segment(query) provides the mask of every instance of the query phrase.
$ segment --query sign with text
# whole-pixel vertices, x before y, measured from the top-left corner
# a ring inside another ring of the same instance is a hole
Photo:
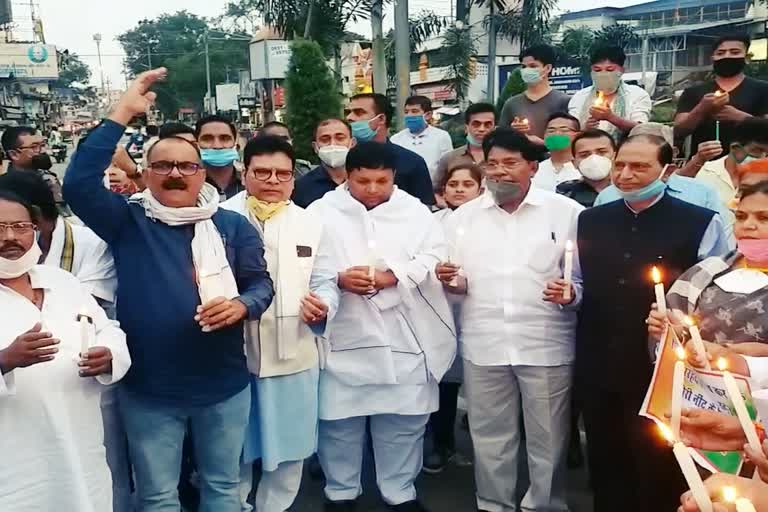
[[[250,55],[251,77],[254,80],[271,79],[284,79],[288,68],[292,51],[290,45],[290,41],[276,40],[263,40],[250,43]]]
[[[674,366],[678,359],[674,348],[680,343],[674,330],[668,329],[665,337],[659,347],[653,377],[639,414],[660,424],[671,426],[667,414],[671,413]],[[691,409],[695,408],[707,410],[730,416],[737,416],[727,395],[722,372],[692,368],[686,364],[685,375],[683,381],[683,394],[682,407]],[[709,471],[736,474],[740,472],[743,461],[742,452],[713,452],[689,448],[696,462]],[[736,380],[751,416],[754,420],[756,416],[748,380],[744,377],[734,374]]]
[[[0,78],[8,78],[12,76],[16,78],[53,80],[58,79],[59,73],[56,49],[55,45],[35,44],[0,44]]]

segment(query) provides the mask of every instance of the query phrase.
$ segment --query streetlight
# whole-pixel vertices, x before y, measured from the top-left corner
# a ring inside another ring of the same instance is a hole
[[[215,114],[212,99],[212,89],[210,67],[209,41],[213,40],[226,41],[246,41],[250,42],[253,38],[244,36],[230,34],[219,31],[210,31],[207,26],[203,34],[204,50],[206,65],[207,100],[207,109],[209,114]],[[215,32],[224,34],[224,37],[210,37],[210,32]]]
[[[93,35],[93,40],[97,46],[97,52],[98,56],[100,73],[101,77],[101,87],[103,93],[105,87],[103,70],[101,50],[100,46],[102,40],[102,36],[99,32]]]

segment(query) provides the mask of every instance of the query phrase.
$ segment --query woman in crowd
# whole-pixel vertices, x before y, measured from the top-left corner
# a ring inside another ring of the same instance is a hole
[[[454,429],[456,419],[458,394],[462,379],[462,368],[461,357],[458,353],[455,361],[439,385],[440,397],[439,410],[432,414],[429,423],[433,439],[433,450],[425,459],[423,469],[424,473],[433,474],[442,472],[446,466],[456,455]],[[445,224],[455,209],[479,196],[482,190],[482,172],[477,165],[464,163],[449,169],[441,179],[439,190],[448,207],[435,213],[441,223]],[[460,297],[447,294],[453,306],[457,329],[460,333],[458,310],[460,306]]]

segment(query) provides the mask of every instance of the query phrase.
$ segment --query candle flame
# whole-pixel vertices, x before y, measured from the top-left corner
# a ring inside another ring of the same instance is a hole
[[[371,251],[372,250],[376,248],[376,242],[373,240],[369,240],[368,243],[368,247]]]
[[[674,441],[674,437],[673,433],[669,427],[667,425],[659,423],[658,426],[659,431],[663,438],[669,442],[673,442]]]
[[[594,104],[594,106],[603,106],[605,100],[603,91],[599,91],[598,94],[598,96]]]
[[[652,277],[654,283],[657,284],[661,283],[662,280],[661,273],[657,266],[653,266],[651,273]]]
[[[677,356],[679,360],[685,360],[686,358],[686,353],[685,349],[681,346],[678,346],[675,350]]]
[[[738,497],[738,493],[734,487],[727,486],[722,488],[722,493],[723,499],[727,502],[734,503]]]
[[[723,93],[719,90],[718,90],[713,94],[717,97],[719,97],[723,95]]]
[[[719,370],[722,371],[726,371],[728,366],[726,359],[722,357],[720,357],[717,361],[717,365]]]
[[[684,323],[690,327],[696,326],[693,320],[690,316],[685,316],[683,319]]]
[[[522,123],[527,125],[528,123],[529,125],[529,122],[527,118],[523,118],[522,121]]]
[[[571,240],[567,240],[565,246],[565,250],[568,251],[573,251],[574,247],[573,243]]]

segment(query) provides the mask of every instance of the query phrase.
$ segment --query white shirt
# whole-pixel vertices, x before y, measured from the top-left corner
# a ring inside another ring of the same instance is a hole
[[[551,158],[539,163],[537,172],[532,179],[532,183],[537,187],[554,193],[558,184],[565,182],[580,179],[581,175],[580,173],[571,162],[566,162],[560,170],[556,169]]]
[[[74,245],[72,272],[92,295],[103,301],[114,303],[117,286],[117,277],[113,259],[108,245],[91,230],[85,226],[71,225]],[[65,232],[64,219],[58,217],[52,236],[51,245],[43,264],[51,266],[59,267],[65,243]]]
[[[737,189],[725,165],[727,159],[729,155],[723,157],[712,161],[706,162],[698,172],[695,178],[696,180],[709,186],[717,193],[723,205],[727,208],[736,195]]]
[[[425,161],[428,167],[433,183],[435,180],[438,163],[441,157],[454,149],[450,135],[447,131],[432,126],[428,126],[425,130],[418,134],[413,134],[407,128],[401,131],[391,137],[391,142],[419,154]]]
[[[109,321],[88,291],[70,274],[60,269],[39,264],[29,272],[32,287],[45,289],[42,311],[30,301],[9,288],[0,285],[0,308],[3,320],[0,324],[0,349],[5,349],[19,336],[39,322],[61,342],[54,360],[0,374],[0,452],[2,456],[0,467],[0,511],[55,511],[101,512],[112,510],[112,484],[106,457],[100,402],[105,386],[121,379],[130,367],[130,358],[124,334],[114,322]],[[113,373],[95,378],[83,378],[78,375],[77,359],[82,345],[77,315],[84,309],[94,320],[96,345],[110,348],[113,358]]]
[[[576,241],[577,219],[583,207],[569,198],[532,187],[520,207],[511,215],[497,206],[489,192],[455,210],[448,223],[447,235],[453,246],[454,260],[463,268],[468,284],[468,291],[462,306],[460,341],[462,356],[473,364],[483,366],[510,365],[551,366],[571,364],[574,359],[576,316],[575,309],[581,299],[581,282],[574,278],[575,301],[565,308],[543,301],[543,292],[548,282],[562,277],[566,240]],[[457,239],[459,228],[463,234]],[[574,270],[578,264],[574,256]]]
[[[632,121],[639,123],[645,123],[649,121],[653,104],[649,95],[643,88],[633,85],[623,84],[626,94],[626,119]],[[593,101],[593,86],[589,86],[576,93],[571,99],[569,105],[569,113],[583,122],[586,122],[581,117],[586,101]],[[612,134],[618,134],[619,130],[612,124],[606,121],[599,121],[598,128]]]

